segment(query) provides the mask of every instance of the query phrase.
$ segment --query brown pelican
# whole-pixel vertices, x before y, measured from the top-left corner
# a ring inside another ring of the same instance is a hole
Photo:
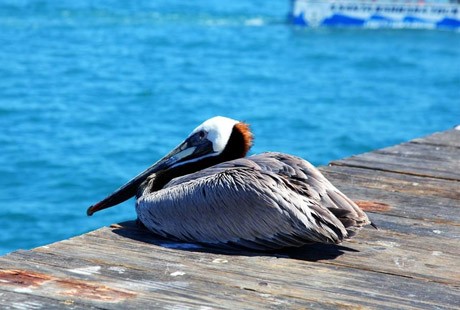
[[[315,167],[303,159],[287,154],[271,152],[245,157],[252,144],[252,135],[247,124],[229,118],[217,116],[210,119],[200,125],[175,149],[113,193],[87,210],[88,215],[120,203],[136,195],[136,211],[139,219],[147,229],[161,236],[177,240],[217,246],[239,246],[252,249],[264,250],[303,245],[316,242],[337,244],[354,235],[363,225],[372,224],[362,210],[328,181]]]

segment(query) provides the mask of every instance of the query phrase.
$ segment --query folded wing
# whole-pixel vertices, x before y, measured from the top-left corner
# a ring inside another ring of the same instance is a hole
[[[237,245],[254,249],[273,249],[315,242],[328,243],[338,243],[352,234],[363,225],[369,223],[366,215],[355,204],[328,182],[320,172],[305,160],[289,155],[277,153],[266,153],[227,162],[172,180],[161,190],[154,192],[144,192],[137,200],[136,208],[139,218],[147,228],[160,235],[185,241],[200,242],[217,245]]]

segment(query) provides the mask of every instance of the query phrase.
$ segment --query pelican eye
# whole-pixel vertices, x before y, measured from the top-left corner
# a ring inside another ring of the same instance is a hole
[[[198,134],[199,139],[202,140],[207,136],[207,133],[206,132],[202,130],[203,131],[199,131]]]
[[[189,138],[189,142],[193,145],[200,143],[202,143],[205,138],[206,138],[208,134],[206,131],[202,130],[200,131],[199,131],[194,134]]]

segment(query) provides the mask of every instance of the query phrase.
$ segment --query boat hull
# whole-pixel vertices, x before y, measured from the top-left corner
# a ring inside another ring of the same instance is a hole
[[[378,28],[433,28],[460,29],[460,3],[445,3],[417,1],[379,1],[363,0],[359,1],[341,0],[335,1],[293,0],[290,18],[291,22],[296,25],[312,27],[327,26],[348,26]]]

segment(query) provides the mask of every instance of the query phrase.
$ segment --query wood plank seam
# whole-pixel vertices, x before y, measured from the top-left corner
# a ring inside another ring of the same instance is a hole
[[[460,286],[460,282],[451,282],[439,280],[420,277],[405,274],[389,272],[390,271],[378,270],[357,266],[353,266],[345,264],[335,262],[331,262],[323,261],[322,263],[329,265],[343,267],[359,270],[364,271],[393,276],[400,277],[408,279],[420,280],[421,281],[440,284],[443,285],[451,286],[453,288],[459,288]]]
[[[460,149],[460,146],[453,145],[449,145],[438,143],[431,142],[425,141],[421,141],[414,140],[407,142],[409,144],[424,145],[438,147],[446,147],[451,148]]]
[[[362,165],[354,164],[350,164],[340,161],[333,161],[328,164],[329,167],[340,166],[345,167],[356,168],[365,169],[373,171],[378,171],[395,173],[405,175],[421,177],[438,179],[442,180],[459,182],[460,184],[460,180],[453,178],[439,176],[435,176],[431,175],[412,172],[404,171],[397,171],[388,169],[373,167],[367,167]]]

